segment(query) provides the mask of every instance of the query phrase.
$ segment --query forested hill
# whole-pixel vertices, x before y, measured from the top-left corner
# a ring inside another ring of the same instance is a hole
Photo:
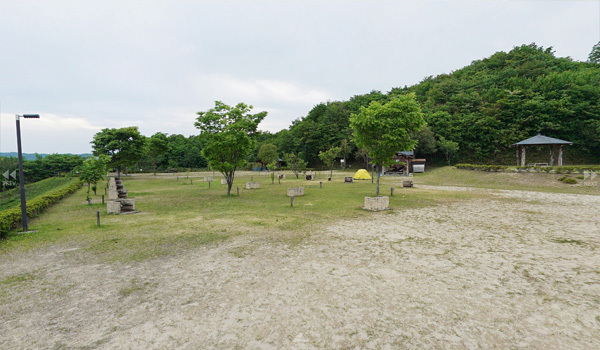
[[[416,150],[417,156],[440,160],[444,158],[438,148],[440,139],[450,140],[458,143],[459,149],[451,160],[458,162],[514,164],[514,149],[509,145],[539,133],[552,137],[573,141],[573,146],[567,147],[567,161],[587,163],[600,161],[600,64],[594,63],[575,62],[568,58],[555,57],[551,48],[545,49],[532,44],[516,47],[508,53],[498,52],[488,58],[475,61],[470,65],[451,73],[427,78],[414,86],[392,89],[387,95],[376,91],[367,94],[353,97],[348,101],[323,103],[316,106],[303,118],[295,121],[289,128],[273,135],[265,135],[264,141],[277,144],[281,152],[302,152],[310,163],[315,163],[318,152],[340,144],[343,139],[350,139],[349,115],[374,100],[386,100],[392,95],[414,92],[420,102],[429,128],[416,135],[420,142]]]

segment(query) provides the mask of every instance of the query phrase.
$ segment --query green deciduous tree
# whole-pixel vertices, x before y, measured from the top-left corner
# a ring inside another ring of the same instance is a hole
[[[240,102],[235,106],[229,106],[219,101],[215,101],[215,107],[203,112],[199,112],[195,126],[200,129],[202,138],[205,144],[201,154],[208,160],[211,167],[221,172],[227,181],[227,195],[230,194],[236,170],[244,165],[247,157],[253,149],[251,135],[256,132],[258,125],[266,116],[268,112],[262,112],[255,114],[249,114],[253,107]]]
[[[340,142],[340,152],[339,156],[344,159],[343,166],[345,170],[348,162],[347,159],[348,155],[350,155],[352,151],[352,145],[348,140],[344,139]]]
[[[156,175],[156,169],[157,161],[158,157],[164,154],[168,151],[168,140],[166,135],[160,132],[157,132],[149,138],[147,140],[146,148],[146,152],[147,156],[151,159],[153,165],[154,175]]]
[[[257,155],[258,158],[263,165],[264,166],[268,166],[272,164],[276,164],[278,159],[278,155],[277,146],[272,144],[266,143],[261,146]],[[272,166],[267,168],[269,169],[273,167]]]
[[[299,176],[299,172],[303,171],[305,170],[307,166],[307,162],[297,155],[298,154],[292,153],[285,153],[283,157],[283,159],[286,163],[287,165],[296,177],[298,180]]]
[[[421,129],[425,123],[419,104],[413,93],[395,97],[385,104],[375,101],[370,103],[368,107],[362,107],[358,113],[351,116],[350,123],[353,132],[353,139],[357,146],[369,149],[369,156],[377,167],[377,180],[376,195],[379,195],[379,187],[380,175],[382,166],[390,164],[395,153],[402,150],[413,150],[417,141],[410,138],[411,134]]]
[[[600,64],[600,40],[598,43],[594,45],[588,57],[588,62]]]
[[[440,136],[438,141],[437,144],[440,151],[445,155],[448,165],[450,165],[450,162],[453,155],[454,155],[458,152],[459,148],[459,147],[458,143],[450,140],[446,140],[443,136]]]
[[[77,168],[77,170],[79,173],[79,178],[88,185],[87,194],[87,198],[90,199],[90,188],[92,185],[95,189],[97,183],[104,178],[104,176],[106,173],[106,168],[109,161],[109,157],[105,155],[101,155],[96,157],[91,157],[85,160],[82,165]]]
[[[144,156],[145,150],[145,137],[138,132],[138,127],[127,127],[118,129],[111,129],[107,128],[96,134],[91,142],[94,150],[93,153],[96,157],[103,154],[110,157],[109,166],[117,168],[118,176],[120,176],[122,167],[130,166],[136,163]]]
[[[333,147],[328,150],[323,152],[322,150],[319,154],[319,157],[324,164],[330,169],[330,179],[332,176],[332,172],[333,166],[336,160],[339,156],[341,152],[341,151],[340,147]]]

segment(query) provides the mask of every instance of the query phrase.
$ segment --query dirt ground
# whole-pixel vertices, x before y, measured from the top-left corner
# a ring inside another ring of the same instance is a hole
[[[214,349],[395,349],[402,348],[511,349],[599,349],[600,341],[600,196],[436,187],[441,191],[485,191],[490,199],[463,200],[432,207],[374,213],[367,219],[341,221],[315,231],[299,245],[288,246],[258,235],[246,235],[173,256],[124,265],[89,263],[76,247],[54,247],[0,262],[0,299],[0,349]]]

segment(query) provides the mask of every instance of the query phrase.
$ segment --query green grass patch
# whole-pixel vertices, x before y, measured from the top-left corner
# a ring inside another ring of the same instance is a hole
[[[272,241],[293,246],[301,244],[310,236],[319,234],[319,225],[331,221],[377,215],[363,210],[364,196],[375,196],[375,185],[369,181],[344,183],[343,178],[354,173],[336,173],[332,181],[322,178],[312,181],[297,179],[289,174],[281,183],[271,184],[271,179],[265,174],[247,173],[236,177],[231,196],[226,196],[226,185],[220,185],[220,178],[217,174],[209,190],[208,183],[197,177],[190,186],[188,179],[177,181],[175,177],[145,175],[123,178],[123,183],[131,198],[135,198],[137,214],[121,215],[106,214],[106,205],[98,204],[104,188],[99,188],[98,195],[91,198],[95,204],[88,205],[85,199],[86,188],[82,188],[45,212],[43,216],[30,222],[30,229],[38,230],[37,233],[25,235],[9,234],[8,239],[0,242],[0,253],[25,251],[45,245],[58,244],[81,248],[68,253],[76,259],[79,255],[83,260],[92,257],[105,262],[135,262],[163,257],[186,249],[209,244],[217,244],[231,237],[243,234],[258,235]],[[394,196],[389,199],[392,212],[474,198],[482,194],[466,192],[438,191],[421,188],[401,188],[403,178],[385,177],[381,181],[381,195],[389,195],[391,186],[395,188]],[[305,196],[296,197],[292,207],[286,193],[287,187],[305,186]],[[244,184],[251,179],[260,183],[260,189],[246,190]],[[96,226],[95,213],[99,209],[101,213],[101,226]],[[238,186],[240,190],[240,196],[235,195]]]
[[[502,173],[476,172],[445,167],[414,175],[415,188],[402,188],[402,182],[406,177],[382,177],[380,195],[389,195],[391,186],[395,188],[394,196],[390,198],[391,211],[376,214],[362,210],[365,196],[375,196],[375,184],[370,181],[343,182],[344,176],[351,176],[355,172],[335,172],[332,181],[327,181],[328,173],[313,181],[305,181],[287,173],[281,184],[273,184],[267,175],[248,172],[237,174],[231,196],[226,196],[226,185],[220,185],[220,176],[216,173],[210,189],[201,177],[209,174],[194,173],[192,185],[188,179],[177,181],[176,176],[156,176],[148,175],[124,177],[123,182],[131,198],[135,198],[137,214],[123,215],[106,214],[106,205],[99,204],[104,188],[99,188],[98,195],[92,197],[94,204],[88,205],[86,201],[86,189],[82,188],[56,205],[51,207],[40,217],[30,222],[30,228],[39,232],[26,235],[9,234],[8,238],[0,243],[0,254],[14,254],[55,244],[76,248],[64,254],[75,259],[88,259],[111,263],[131,263],[164,257],[204,245],[217,244],[238,235],[254,235],[268,241],[292,246],[302,244],[309,237],[320,234],[324,224],[339,220],[392,214],[411,209],[449,204],[453,202],[492,198],[494,194],[484,191],[445,191],[420,185],[461,186],[500,189],[512,189],[560,192],[598,191],[594,188],[564,185],[556,180],[557,176],[552,174]],[[296,197],[291,208],[286,188],[304,186],[305,196]],[[235,256],[242,257],[253,251],[251,247],[230,252]],[[261,184],[259,189],[246,190],[245,184],[250,179]],[[96,226],[96,210],[101,212],[101,226]],[[240,196],[235,195],[239,186]]]
[[[428,185],[472,187],[494,189],[517,190],[523,190],[543,192],[564,193],[591,194],[600,195],[600,186],[574,186],[558,181],[563,175],[551,173],[501,172],[482,172],[459,169],[452,167],[442,167],[440,168],[428,168],[424,174],[415,174],[415,181]]]
[[[586,243],[580,240],[566,239],[551,239],[550,241],[554,242],[555,243],[568,244],[583,245]]]
[[[58,177],[53,177],[33,183],[25,185],[25,189],[27,200],[31,200],[53,191],[60,188],[68,185],[77,180],[76,178]],[[0,198],[0,210],[3,210],[18,207],[20,206],[20,191],[18,187],[1,193]]]
[[[141,293],[146,290],[152,287],[156,287],[156,283],[154,283],[147,281],[138,281],[140,280],[134,278],[130,282],[128,286],[124,287],[119,290],[119,295],[124,298],[137,293]]]
[[[35,277],[34,275],[30,273],[22,273],[24,274],[11,275],[6,277],[2,279],[0,279],[0,285],[12,285],[16,284],[30,281],[36,278]]]

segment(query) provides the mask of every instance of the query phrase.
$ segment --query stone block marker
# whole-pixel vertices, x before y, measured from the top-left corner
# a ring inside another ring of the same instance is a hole
[[[112,213],[121,214],[119,213],[135,212],[135,200],[133,199],[127,198],[127,191],[125,190],[121,180],[114,177],[109,177],[109,200],[107,203],[107,212]]]
[[[107,212],[110,213],[114,213],[118,214],[121,213],[121,204],[119,201],[115,200],[112,200],[107,202]]]
[[[115,200],[119,198],[119,192],[117,186],[117,182],[115,177],[111,177],[110,176],[109,181],[108,200]]]
[[[120,214],[121,213],[134,212],[135,210],[135,200],[133,199],[117,199],[119,200],[109,201],[107,204],[107,212],[110,213]]]
[[[221,184],[224,185],[222,184],[227,184],[227,180],[225,179],[221,179]]]
[[[413,187],[413,180],[404,180],[403,183],[403,187]]]
[[[387,196],[381,196],[377,197],[365,197],[364,200],[364,205],[363,209],[365,210],[374,211],[389,210],[389,197]]]
[[[353,183],[353,177],[344,177],[344,182],[347,183]]]
[[[303,196],[304,194],[304,187],[296,187],[294,188],[287,188],[287,195],[288,197]]]
[[[260,188],[260,184],[257,182],[246,182],[246,189],[256,189]]]

